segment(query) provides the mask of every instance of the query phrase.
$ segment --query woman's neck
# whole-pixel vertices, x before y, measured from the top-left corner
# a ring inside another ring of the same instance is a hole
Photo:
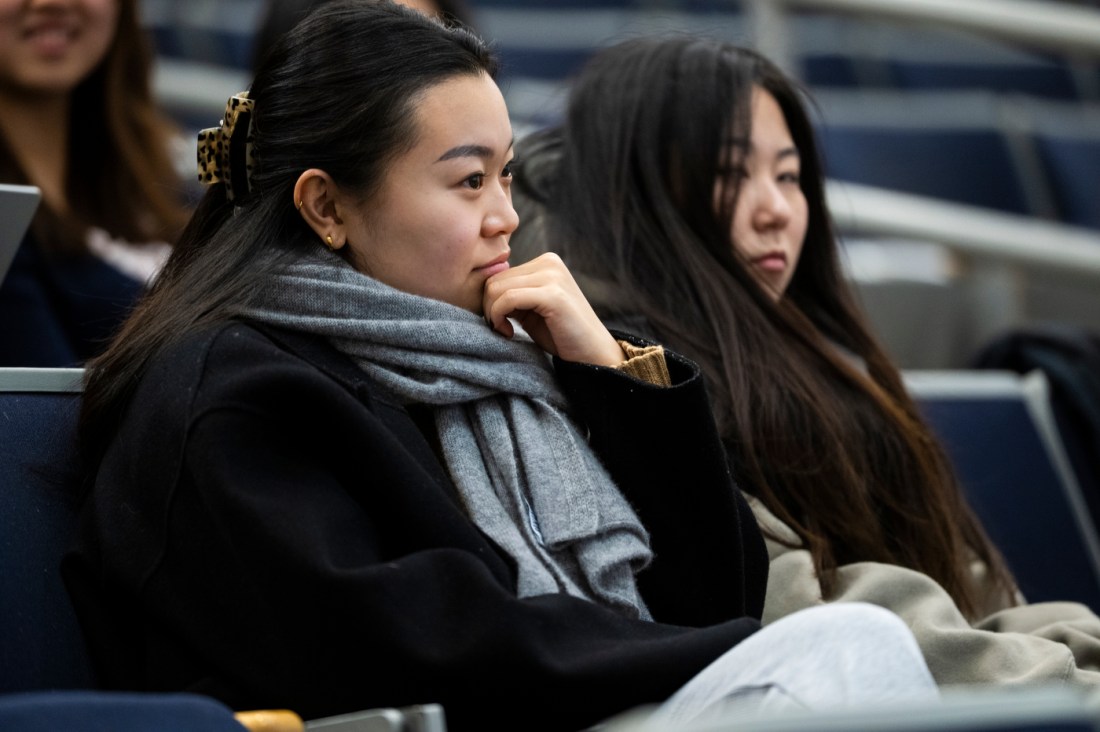
[[[0,93],[0,131],[7,140],[16,159],[32,184],[38,186],[42,191],[44,201],[57,213],[64,213],[69,209],[66,191],[70,95],[47,95],[28,96]]]

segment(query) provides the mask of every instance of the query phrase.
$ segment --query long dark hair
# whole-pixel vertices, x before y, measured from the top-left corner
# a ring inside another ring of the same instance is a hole
[[[979,603],[967,569],[973,552],[987,563],[1002,590],[1011,591],[1012,579],[964,499],[945,456],[904,389],[899,373],[868,331],[842,275],[833,227],[826,207],[818,148],[799,90],[768,60],[749,50],[697,37],[633,40],[598,54],[576,80],[563,126],[519,147],[518,197],[533,196],[547,208],[540,236],[560,250],[608,319],[645,324],[657,338],[699,362],[705,374],[716,418],[741,485],[794,530],[811,552],[825,597],[834,590],[836,566],[856,561],[878,561],[917,569],[941,583],[967,614],[974,615]],[[733,150],[747,146],[751,132],[750,101],[753,87],[763,88],[778,101],[801,157],[801,188],[808,202],[809,221],[800,261],[785,296],[777,302],[756,281],[737,255],[729,232],[737,194],[715,196],[715,188],[731,185],[722,170]],[[863,361],[866,372],[843,351]]]
[[[343,188],[368,199],[380,185],[391,161],[416,143],[414,111],[424,89],[459,75],[495,74],[497,64],[478,37],[387,1],[351,0],[327,3],[277,42],[251,86],[253,147],[256,158],[249,191],[229,202],[224,184],[218,182],[207,191],[160,276],[103,355],[88,364],[81,431],[86,459],[96,465],[149,359],[169,343],[204,326],[234,318],[254,300],[268,273],[281,263],[321,244],[293,206],[293,188],[300,174],[311,167],[324,170]]]
[[[43,249],[71,252],[84,251],[87,228],[93,225],[135,243],[175,239],[186,222],[183,184],[173,167],[170,141],[176,129],[158,108],[152,95],[151,80],[152,52],[138,17],[137,0],[120,0],[115,35],[102,62],[71,91],[69,139],[58,143],[69,146],[65,193],[70,210],[63,215],[44,202],[32,223],[32,234]],[[6,182],[31,183],[15,156],[12,141],[0,138],[0,178]]]

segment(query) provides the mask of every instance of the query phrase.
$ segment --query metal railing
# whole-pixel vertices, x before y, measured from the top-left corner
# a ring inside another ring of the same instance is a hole
[[[932,359],[936,367],[960,366],[977,346],[1000,332],[1038,320],[1058,320],[1100,330],[1100,232],[1007,213],[845,182],[831,181],[827,185],[828,205],[843,239],[849,242],[881,242],[877,250],[889,258],[901,240],[935,245],[931,250],[946,250],[952,263],[945,272],[958,298],[943,294],[956,310],[944,325],[954,332],[940,353],[912,340],[927,338],[928,333],[898,333],[899,324],[887,319],[878,323],[881,336],[900,354]],[[932,307],[928,299],[912,302],[905,307]],[[903,280],[911,276],[894,266],[895,273]],[[902,253],[897,262],[907,261]]]
[[[839,228],[848,235],[867,237],[884,236],[931,242],[943,245],[972,262],[1005,265],[1033,271],[1038,269],[1095,280],[1100,294],[1100,231],[1053,223],[1034,218],[846,182],[830,181],[826,187],[830,210]]]
[[[228,98],[234,94],[247,88],[252,78],[247,71],[202,63],[164,58],[158,58],[154,68],[153,81],[155,97],[170,111],[185,111],[193,113],[197,110],[209,110],[210,126],[216,124]]]
[[[847,14],[857,14],[864,18],[914,23],[974,32],[987,36],[1055,52],[1066,56],[1091,58],[1100,57],[1100,10],[1043,0],[741,0],[750,16],[757,47],[786,70],[792,70],[793,54],[788,41],[791,37],[788,15],[791,10],[831,11]]]

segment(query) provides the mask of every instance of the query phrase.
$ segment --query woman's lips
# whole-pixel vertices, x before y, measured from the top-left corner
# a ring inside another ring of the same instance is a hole
[[[785,254],[778,252],[771,253],[758,257],[753,260],[753,264],[764,271],[773,272],[780,272],[786,269],[787,265],[787,259]]]
[[[490,277],[494,275],[507,270],[510,266],[508,261],[503,262],[490,265],[480,268],[480,271],[488,277]]]
[[[510,266],[508,262],[508,253],[483,266],[476,269],[487,277],[490,277],[494,275],[507,270]]]
[[[66,25],[49,23],[32,27],[25,32],[23,37],[37,53],[45,57],[55,57],[63,55],[72,43],[76,35],[74,30]]]

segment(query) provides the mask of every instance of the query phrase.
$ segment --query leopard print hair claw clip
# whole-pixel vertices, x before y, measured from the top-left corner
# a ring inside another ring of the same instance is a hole
[[[250,99],[247,92],[240,92],[229,99],[220,126],[201,130],[198,135],[198,176],[201,183],[211,185],[220,182],[225,182],[227,199],[235,202],[250,191],[250,177],[255,165],[253,146],[252,119],[254,100]]]

